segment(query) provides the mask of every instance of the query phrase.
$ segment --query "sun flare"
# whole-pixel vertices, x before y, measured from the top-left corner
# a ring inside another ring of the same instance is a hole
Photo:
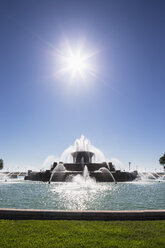
[[[67,69],[69,69],[76,72],[77,70],[77,72],[81,72],[85,69],[86,65],[85,60],[81,54],[73,54],[65,60],[68,60],[66,61],[68,65],[69,68]]]
[[[96,72],[95,64],[93,60],[94,57],[97,53],[97,51],[92,51],[92,52],[86,49],[85,49],[84,45],[80,44],[80,45],[73,48],[68,42],[67,43],[63,49],[59,50],[58,53],[58,59],[60,66],[60,70],[59,68],[58,73],[63,73],[71,76],[71,79],[77,78],[78,77],[83,79],[87,79],[87,77],[92,76],[94,76]]]

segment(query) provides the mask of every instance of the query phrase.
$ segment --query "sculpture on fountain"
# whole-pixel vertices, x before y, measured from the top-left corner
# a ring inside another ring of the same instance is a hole
[[[63,182],[68,181],[66,182],[72,181],[73,178],[78,175],[84,175],[84,169],[87,170],[90,177],[95,179],[97,183],[98,182],[115,182],[132,181],[137,178],[137,171],[132,172],[128,172],[116,170],[114,165],[110,162],[106,162],[106,159],[101,151],[92,145],[89,140],[82,135],[81,138],[76,140],[73,146],[71,146],[62,153],[61,160],[62,162],[56,163],[58,162],[53,163],[50,170],[39,172],[28,171],[28,175],[25,176],[25,180],[29,180],[49,182],[53,181],[54,182]]]

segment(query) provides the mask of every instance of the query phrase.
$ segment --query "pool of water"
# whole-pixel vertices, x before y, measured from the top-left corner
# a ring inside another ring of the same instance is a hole
[[[93,181],[81,182],[77,181],[65,183],[51,183],[51,184],[40,182],[24,181],[23,178],[16,179],[0,180],[0,208],[12,208],[35,209],[77,210],[131,210],[154,209],[165,209],[165,181],[155,181],[157,180],[118,183],[97,183]]]

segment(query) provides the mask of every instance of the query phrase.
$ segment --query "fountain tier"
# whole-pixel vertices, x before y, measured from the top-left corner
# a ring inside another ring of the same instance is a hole
[[[25,178],[25,180],[29,180],[49,182],[53,181],[56,182],[72,181],[73,177],[79,175],[84,175],[84,169],[89,171],[89,177],[93,178],[98,182],[114,182],[133,181],[137,176],[137,171],[131,172],[125,172],[118,170],[116,170],[114,165],[110,162],[106,162],[106,159],[101,151],[92,145],[91,145],[90,141],[83,136],[80,138],[75,141],[74,145],[65,150],[61,157],[63,162],[58,162],[60,163],[54,162],[52,165],[50,170],[39,172],[28,171],[28,175]]]
[[[118,170],[116,170],[114,165],[110,162],[106,162],[106,159],[101,151],[92,145],[89,140],[82,135],[81,138],[76,140],[74,144],[64,151],[61,157],[63,162],[58,162],[60,163],[55,162],[52,164],[51,169],[46,171],[38,172],[29,171],[27,177],[26,175],[25,180],[42,181],[46,182],[49,181],[58,182],[71,181],[73,178],[75,176],[84,174],[84,167],[89,171],[89,177],[93,178],[98,182],[112,182],[116,181],[118,182],[133,181],[137,176],[137,171],[131,172],[125,172]]]

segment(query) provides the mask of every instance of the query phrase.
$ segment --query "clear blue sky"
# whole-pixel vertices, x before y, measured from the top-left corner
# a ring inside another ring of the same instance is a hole
[[[107,158],[118,158],[128,169],[128,162],[131,161],[133,166],[143,167],[152,170],[160,168],[158,161],[159,157],[165,152],[165,11],[165,0],[104,0],[100,1],[58,0],[19,0],[0,1],[0,155],[4,160],[6,168],[42,167],[43,162],[47,156],[53,154],[58,156],[82,134],[91,140],[92,144],[101,149]],[[76,85],[69,86],[68,80],[53,76],[57,65],[54,61],[54,52],[63,42],[66,37],[73,44],[84,38],[89,47],[100,50],[96,57],[98,73],[91,84],[90,79],[86,85],[80,83],[77,90]]]

